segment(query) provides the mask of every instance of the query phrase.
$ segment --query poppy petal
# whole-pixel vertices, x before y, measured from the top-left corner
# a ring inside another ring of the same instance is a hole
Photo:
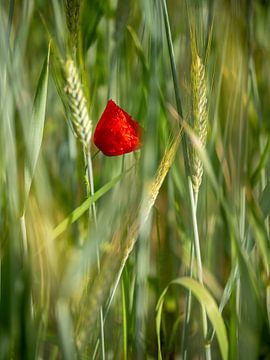
[[[140,140],[142,132],[142,128],[137,122],[133,120],[131,116],[117,105],[113,100],[109,100],[105,109],[96,127],[94,134],[94,143],[106,156],[116,156],[131,152],[138,149],[141,144]]]

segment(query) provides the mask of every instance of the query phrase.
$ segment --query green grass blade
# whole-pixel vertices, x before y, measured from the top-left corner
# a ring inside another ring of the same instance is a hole
[[[162,310],[163,305],[165,296],[170,285],[176,284],[184,287],[192,292],[195,297],[205,309],[210,320],[216,332],[217,338],[219,345],[222,357],[222,359],[228,359],[228,343],[227,334],[223,319],[218,309],[216,302],[207,290],[203,286],[193,279],[185,277],[184,277],[173,280],[169,285],[162,293],[160,297],[156,308],[157,312],[156,319],[156,328],[158,339],[158,343],[159,359],[162,359],[161,350],[160,333],[160,329]]]
[[[27,200],[34,175],[37,162],[41,147],[44,127],[46,107],[47,98],[48,80],[49,70],[50,48],[50,44],[49,44],[47,56],[45,60],[38,83],[33,108],[32,115],[28,130],[25,135],[27,152],[27,160],[25,168],[25,192],[24,211],[25,211]]]
[[[270,200],[269,202],[270,196],[270,182],[268,182],[263,191],[261,196],[260,203],[260,207],[264,217],[266,219],[270,212]]]
[[[96,39],[97,37],[97,32],[98,26],[103,16],[105,11],[109,8],[108,1],[94,0],[90,2],[86,1],[83,2],[81,12],[81,23],[83,49],[85,53]],[[89,13],[91,15],[89,18]]]
[[[146,75],[148,72],[148,66],[147,61],[145,56],[144,51],[141,44],[137,34],[136,33],[133,27],[128,25],[127,28],[127,30],[130,35],[132,41],[134,45],[137,55],[141,62],[145,73]]]
[[[61,235],[69,226],[70,225],[77,221],[86,211],[88,211],[90,206],[109,191],[110,190],[119,182],[125,173],[119,175],[114,178],[109,182],[102,187],[97,191],[95,192],[94,196],[90,196],[78,207],[69,215],[57,226],[55,228],[53,231],[53,239],[54,239]],[[130,170],[131,168],[126,171],[126,172]]]
[[[260,178],[262,170],[264,169],[267,162],[269,156],[270,142],[270,137],[269,137],[266,143],[262,154],[260,159],[259,163],[253,173],[251,177],[251,184],[253,188],[256,185]]]
[[[159,360],[162,359],[161,344],[160,334],[161,322],[162,313],[163,305],[166,293],[167,293],[168,287],[167,286],[163,292],[160,297],[156,308],[157,312],[156,317],[156,327],[158,346],[158,358]]]
[[[261,254],[262,259],[265,267],[265,269],[267,269],[269,265],[270,254],[269,241],[266,228],[265,226],[264,219],[263,215],[260,210],[255,204],[255,202],[253,202],[251,209],[252,210],[248,212],[248,219],[252,233],[253,233],[255,241]]]
[[[182,125],[183,114],[183,110],[181,98],[179,82],[174,51],[170,26],[170,22],[168,13],[166,0],[161,0],[162,4],[162,8],[167,41],[170,60],[172,75],[173,82],[175,95],[177,111],[179,116],[180,125]],[[186,135],[183,133],[183,142],[182,140],[184,158],[185,170],[187,175],[190,173],[189,164]]]

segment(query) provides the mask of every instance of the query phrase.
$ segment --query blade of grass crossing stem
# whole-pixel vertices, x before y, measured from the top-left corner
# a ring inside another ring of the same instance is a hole
[[[24,214],[26,207],[29,193],[33,179],[37,162],[41,147],[43,135],[46,107],[47,97],[48,81],[49,69],[50,47],[49,43],[48,49],[48,53],[43,66],[41,74],[39,79],[35,97],[34,102],[31,120],[29,124],[29,127],[26,132],[25,137],[27,153],[27,160],[24,171],[25,177],[25,196],[23,212]]]
[[[104,195],[110,190],[118,183],[125,173],[131,170],[131,168],[127,169],[124,173],[119,175],[114,178],[109,182],[102,187],[97,191],[95,193],[93,196],[89,196],[81,205],[74,210],[58,225],[57,225],[53,231],[53,239],[54,239],[60,236],[63,232],[67,230],[69,226],[75,222],[87,211],[88,211],[92,204],[102,197]]]
[[[228,343],[227,334],[224,322],[222,317],[218,309],[217,305],[215,301],[209,292],[198,282],[193,279],[184,277],[173,280],[168,286],[162,293],[157,304],[156,309],[157,312],[156,317],[156,328],[158,344],[158,358],[162,360],[162,354],[160,334],[160,330],[162,314],[163,304],[168,290],[171,285],[179,285],[184,287],[188,290],[190,290],[195,297],[206,310],[206,312],[216,332],[218,342],[220,349],[221,355],[223,360],[228,360]]]

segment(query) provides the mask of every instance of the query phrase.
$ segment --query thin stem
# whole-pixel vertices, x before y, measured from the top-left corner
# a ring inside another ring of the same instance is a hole
[[[196,214],[197,202],[197,198],[196,200],[197,195],[194,196],[194,195],[191,178],[189,177],[188,176],[189,193],[191,201],[192,218],[194,237],[194,245],[196,257],[197,265],[197,274],[199,282],[203,285],[203,273],[201,257],[200,244],[198,229],[197,218]],[[211,350],[210,345],[206,343],[208,330],[207,327],[207,317],[205,309],[205,308],[202,304],[202,311],[203,331],[205,343],[205,351],[206,359],[211,359]]]
[[[28,247],[27,236],[25,220],[25,215],[23,214],[20,218],[20,224],[22,237],[23,247],[24,257],[27,258],[28,254]]]
[[[109,312],[110,308],[111,305],[116,292],[118,286],[122,275],[125,264],[122,264],[119,271],[113,288],[108,302],[106,308],[104,317],[104,321],[105,321]],[[125,155],[122,156],[121,167],[121,174],[125,173],[124,172],[125,164]]]
[[[189,325],[190,320],[191,310],[191,292],[190,290],[188,294],[187,307],[187,316],[186,320]],[[194,254],[194,245],[192,241],[191,250],[190,268],[190,274],[189,274],[192,279],[193,276],[193,272]]]
[[[125,264],[123,261],[123,265],[122,263],[116,279],[114,285],[113,289],[110,296],[108,303],[106,307],[105,313],[104,320],[105,321],[108,315],[110,308],[111,305],[113,300],[118,286],[123,272],[124,266],[125,268]]]
[[[186,339],[186,335],[188,331],[190,321],[191,313],[192,294],[190,289],[188,292],[186,303],[185,312],[185,318],[182,336],[181,344],[182,358],[185,360],[187,359],[187,350],[185,345]],[[192,278],[193,276],[194,256],[194,243],[192,240],[191,245],[190,256],[189,273],[189,277]],[[197,212],[198,192],[195,192],[194,196],[195,206],[196,212]]]
[[[126,299],[125,290],[124,279],[122,279],[121,282],[122,300],[122,304],[123,322],[123,359],[126,360],[127,360],[127,324],[126,303]]]
[[[90,194],[92,196],[94,196],[95,191],[94,190],[93,171],[92,162],[90,151],[87,151],[86,154],[87,170],[88,182],[89,180]],[[97,221],[96,206],[94,201],[91,205],[90,209],[91,213],[90,214],[94,221],[95,226],[97,226]],[[99,261],[100,263],[99,255],[99,251],[98,244],[96,244],[98,265],[98,268],[100,271],[99,267],[100,267]]]
[[[191,312],[191,306],[192,294],[190,289],[188,292],[185,309],[185,318],[182,335],[181,344],[181,358],[185,360],[187,359],[186,339],[189,327]],[[189,272],[189,277],[191,278],[193,277],[193,273],[194,253],[194,244],[192,241],[191,243],[190,257]]]
[[[90,151],[91,150],[87,150],[85,153],[85,158],[87,165],[87,173],[90,190],[90,195],[93,196],[95,192],[94,189],[93,171],[92,162]],[[101,343],[102,359],[105,360],[105,347],[104,326],[104,322],[103,309],[101,305],[99,312],[100,322],[100,335]],[[96,229],[97,225],[97,218],[96,207],[95,202],[93,202],[90,208],[89,214],[90,216],[90,222],[92,218],[93,219],[95,226]],[[100,272],[100,261],[99,246],[97,240],[96,242],[96,252],[97,262],[98,272]]]
[[[194,237],[194,243],[196,256],[197,264],[197,275],[199,280],[202,285],[203,283],[203,274],[201,257],[200,246],[198,228],[196,212],[196,207],[193,190],[191,178],[189,177],[188,176],[188,181],[190,198],[191,202],[192,218]]]

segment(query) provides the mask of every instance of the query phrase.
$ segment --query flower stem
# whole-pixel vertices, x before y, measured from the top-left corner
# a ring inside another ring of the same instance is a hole
[[[85,153],[87,169],[87,174],[90,190],[90,195],[93,196],[94,196],[95,191],[94,190],[93,171],[91,155],[89,150]],[[94,221],[95,226],[97,226],[97,221],[96,206],[94,201],[91,205],[90,210],[90,216]],[[97,243],[97,254],[98,268],[100,268],[100,259],[98,245]]]
[[[89,184],[90,192],[90,196],[94,196],[95,191],[94,190],[93,170],[90,150],[88,150],[84,151],[86,166],[87,164],[87,175]],[[102,359],[105,360],[105,348],[104,327],[104,322],[103,309],[101,306],[99,311],[100,325],[100,337],[101,343]],[[93,202],[89,210],[90,223],[92,219],[93,219],[95,227],[97,227],[97,215],[95,202]],[[97,264],[98,272],[100,272],[100,261],[99,246],[97,240],[96,242],[96,250]]]

